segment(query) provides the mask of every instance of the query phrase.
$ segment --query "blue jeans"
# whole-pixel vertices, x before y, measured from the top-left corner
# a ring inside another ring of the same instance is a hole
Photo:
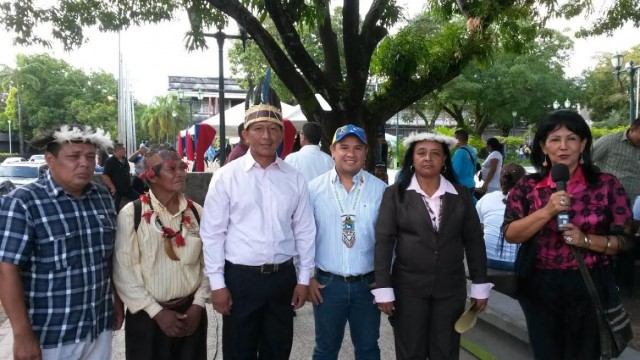
[[[348,321],[356,360],[380,360],[380,354],[378,343],[380,323],[380,311],[374,303],[370,285],[374,280],[374,275],[370,274],[362,279],[347,283],[343,278],[336,276],[327,276],[318,274],[315,279],[325,287],[320,291],[324,302],[313,306],[314,312],[316,343],[313,355],[313,360],[337,359],[343,341],[346,322]]]

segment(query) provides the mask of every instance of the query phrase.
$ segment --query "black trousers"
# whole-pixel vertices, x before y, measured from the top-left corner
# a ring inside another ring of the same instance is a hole
[[[127,360],[206,360],[207,358],[207,329],[208,323],[206,311],[203,308],[198,328],[191,336],[181,337],[170,337],[165,334],[154,320],[150,318],[146,312],[141,310],[135,314],[133,314],[127,310],[125,320],[125,351]],[[185,313],[191,305],[191,301],[171,310],[181,313]]]
[[[544,360],[553,360],[557,359],[570,360],[574,359],[587,360],[591,359],[595,360],[600,358],[599,332],[596,313],[587,289],[579,270],[544,270],[536,269],[525,284],[520,285],[522,290],[519,295],[519,301],[525,315],[531,345],[533,349],[535,359]],[[590,271],[596,288],[604,305],[609,304],[606,283],[614,281],[612,273],[608,268],[597,268]]]
[[[423,297],[417,297],[400,292],[396,292],[395,313],[389,320],[393,327],[397,360],[455,360],[459,359],[460,334],[454,331],[454,324],[464,311],[466,296],[464,289],[460,293],[445,298]]]
[[[289,359],[293,338],[293,308],[291,304],[291,299],[297,282],[295,268],[292,264],[281,267],[279,271],[268,274],[263,274],[255,270],[227,263],[225,267],[225,281],[233,302],[230,316],[223,316],[223,355],[225,360],[284,360]]]

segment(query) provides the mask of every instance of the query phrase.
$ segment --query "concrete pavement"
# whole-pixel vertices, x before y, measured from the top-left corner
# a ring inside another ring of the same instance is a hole
[[[297,315],[294,319],[294,341],[291,359],[296,360],[311,359],[314,343],[314,332],[313,313],[311,304],[307,303],[303,308],[297,311]],[[221,338],[222,317],[214,312],[211,306],[207,304],[207,311],[209,323],[208,334],[208,359],[222,359]],[[393,337],[391,327],[383,314],[380,340],[381,358],[385,360],[395,359]],[[9,322],[5,321],[0,327],[0,359],[11,359],[13,339]],[[113,343],[113,351],[112,360],[124,360],[124,331],[115,332]],[[354,359],[353,349],[347,328],[342,349],[339,356],[339,360]],[[465,360],[477,359],[462,349],[460,359]]]

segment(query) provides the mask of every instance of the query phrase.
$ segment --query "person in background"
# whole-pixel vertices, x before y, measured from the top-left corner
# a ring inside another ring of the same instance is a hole
[[[385,133],[383,132],[379,132],[377,140],[378,142],[376,150],[376,163],[381,162],[385,164],[385,166],[387,166],[388,160],[388,151],[389,145],[385,138]]]
[[[514,270],[514,266],[517,250],[517,245],[504,243],[504,237],[501,230],[504,219],[504,214],[509,191],[526,173],[523,167],[514,163],[509,163],[503,167],[500,175],[501,191],[492,192],[482,197],[476,204],[476,209],[483,228],[487,257],[487,267],[500,270]]]
[[[594,142],[593,149],[593,154],[592,159],[595,164],[601,171],[609,173],[617,177],[622,184],[630,199],[633,200],[640,195],[640,117],[635,119],[626,131],[606,135]],[[634,282],[635,262],[638,256],[635,251],[620,254],[616,257],[615,268],[615,275],[617,283],[624,295],[632,296]]]
[[[308,285],[314,269],[314,241],[316,233],[312,210],[309,202],[308,185],[302,174],[275,155],[282,140],[284,127],[279,98],[268,85],[268,80],[263,79],[256,88],[248,93],[246,103],[254,104],[245,111],[245,127],[243,134],[250,148],[247,153],[214,173],[206,196],[200,233],[205,255],[204,260],[212,291],[211,297],[214,310],[223,315],[222,339],[224,359],[257,359],[285,360],[289,358],[293,341],[293,310],[303,306],[308,296]],[[268,94],[265,103],[261,94]]]
[[[510,191],[506,206],[503,230],[506,242],[520,245],[519,254],[529,253],[533,255],[531,259],[520,258],[516,260],[519,278],[517,297],[525,315],[529,336],[535,359],[600,359],[600,334],[595,307],[592,301],[571,248],[576,247],[590,273],[604,308],[614,303],[613,294],[617,297],[617,290],[610,290],[615,284],[610,266],[611,256],[626,251],[632,247],[631,230],[631,211],[628,198],[619,180],[610,174],[600,172],[591,160],[592,137],[589,126],[577,112],[569,110],[560,110],[548,113],[539,126],[534,138],[531,159],[537,173],[524,176]],[[557,164],[565,164],[571,174],[564,191],[551,178],[551,168]],[[571,217],[569,223],[558,229],[557,214],[567,212]]]
[[[388,177],[387,168],[384,163],[380,162],[375,164],[374,171],[374,176],[376,177],[388,185]]]
[[[227,156],[225,165],[234,160],[243,156],[247,153],[249,147],[244,137],[244,130],[246,124],[242,123],[238,125],[238,135],[240,139],[238,143],[230,152],[227,150]],[[230,146],[227,142],[227,148]]]
[[[23,186],[3,197],[0,209],[0,272],[0,301],[9,319],[13,335],[13,359],[42,359],[47,360],[74,359],[111,360],[112,331],[121,328],[123,320],[123,305],[112,290],[111,271],[116,212],[111,197],[105,188],[92,182],[97,151],[113,146],[109,136],[99,129],[95,131],[87,127],[64,125],[37,137],[32,142],[32,147],[43,148],[49,169],[45,176],[32,183]]]
[[[500,190],[500,175],[503,159],[503,145],[495,138],[489,138],[486,143],[486,147],[489,154],[481,166],[483,184],[480,189],[484,194]]]
[[[117,142],[114,146],[113,155],[106,161],[102,177],[104,183],[110,191],[114,199],[116,211],[119,211],[122,197],[125,197],[134,200],[139,197],[139,193],[132,188],[130,167],[128,159],[125,157],[126,153],[126,149],[123,144]]]
[[[149,184],[149,193],[140,197],[140,206],[137,210],[133,203],[127,204],[118,215],[115,248],[114,283],[122,300],[127,307],[125,331],[125,348],[126,358],[131,360],[158,359],[207,359],[207,318],[205,304],[210,295],[208,280],[204,274],[202,243],[199,234],[199,223],[201,207],[183,195],[186,178],[186,166],[175,149],[165,146],[156,146],[146,153],[143,162],[144,169],[140,176]],[[136,214],[142,221],[135,223]]]
[[[454,153],[452,159],[452,166],[458,183],[468,188],[472,195],[475,187],[475,173],[477,172],[476,167],[478,163],[478,154],[476,149],[468,144],[469,135],[467,131],[463,129],[455,130],[455,138],[457,141],[457,149]],[[473,198],[475,202],[475,197],[473,197]]]
[[[380,350],[378,343],[380,324],[380,312],[375,305],[370,291],[374,278],[373,254],[375,242],[375,224],[381,199],[386,185],[363,169],[367,152],[367,141],[364,130],[353,125],[346,125],[336,130],[330,152],[335,160],[335,167],[314,179],[309,185],[309,194],[316,225],[315,251],[316,268],[315,277],[310,280],[310,298],[313,304],[316,341],[313,356],[315,360],[337,359],[344,337],[345,324],[349,322],[351,338],[354,347],[355,359],[380,360]]]
[[[134,175],[132,178],[132,188],[140,194],[147,192],[148,188],[144,181],[140,179],[140,175],[144,169],[143,160],[144,155],[147,153],[148,149],[145,143],[140,144],[139,149],[128,158],[128,161],[134,164]]]
[[[374,257],[376,289],[372,292],[381,311],[388,315],[393,327],[397,359],[459,359],[460,334],[454,331],[454,323],[464,312],[467,290],[464,261],[466,257],[471,282],[470,296],[479,312],[485,309],[492,284],[487,283],[486,252],[480,224],[469,189],[456,183],[451,164],[450,149],[458,143],[453,137],[433,133],[414,133],[403,140],[407,149],[400,181],[386,188],[382,201],[376,225],[376,241]]]
[[[298,152],[289,154],[284,161],[299,171],[305,178],[309,182],[318,176],[328,171],[334,167],[334,161],[331,156],[323,152],[320,148],[319,144],[322,137],[322,128],[319,123],[312,122],[308,122],[303,125],[302,132],[300,136],[300,141],[302,148]]]

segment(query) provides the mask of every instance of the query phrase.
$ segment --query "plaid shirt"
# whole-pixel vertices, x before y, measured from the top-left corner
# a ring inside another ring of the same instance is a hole
[[[111,259],[114,245],[115,223],[115,208],[108,192],[94,184],[88,184],[81,198],[75,199],[58,185],[47,171],[46,177],[15,190],[4,198],[0,207],[0,261],[18,265],[24,289],[25,300],[32,327],[43,348],[53,348],[78,342],[89,338],[94,339],[102,332],[112,328],[113,319],[111,281]]]

